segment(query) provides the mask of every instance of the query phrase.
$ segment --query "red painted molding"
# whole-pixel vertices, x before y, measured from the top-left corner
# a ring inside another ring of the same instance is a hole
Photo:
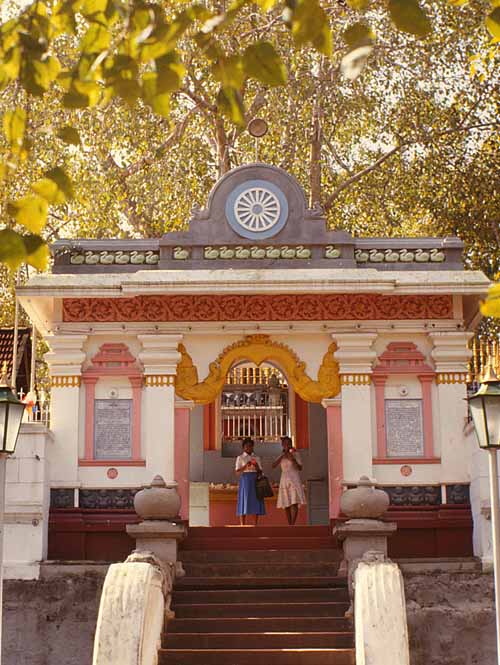
[[[98,467],[111,466],[115,467],[126,466],[132,467],[133,466],[139,467],[147,465],[145,459],[133,459],[119,460],[115,459],[111,460],[79,459],[78,465],[84,467]]]
[[[441,458],[435,457],[401,457],[397,458],[393,457],[388,458],[386,457],[382,458],[376,457],[371,460],[374,465],[398,465],[407,464],[411,465],[428,464],[441,464]]]
[[[63,322],[128,322],[151,321],[159,322],[182,321],[315,321],[342,320],[408,320],[453,319],[453,306],[452,297],[448,295],[403,295],[353,294],[319,294],[299,295],[219,295],[139,296],[131,298],[91,298],[63,299]]]

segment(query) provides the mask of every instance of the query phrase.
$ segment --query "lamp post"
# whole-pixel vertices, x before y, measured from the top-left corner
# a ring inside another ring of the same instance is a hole
[[[1,662],[2,634],[3,578],[3,545],[4,523],[5,495],[5,483],[6,462],[8,455],[14,453],[25,406],[17,397],[8,383],[7,376],[7,365],[4,363],[0,379],[0,664]]]
[[[500,447],[500,382],[490,364],[486,370],[486,374],[479,389],[469,400],[470,409],[480,448],[489,451],[489,465],[491,509],[493,558],[494,568],[495,596],[497,647],[497,659],[500,664],[500,545],[497,540],[500,534],[499,503],[498,467],[497,458],[497,451]]]

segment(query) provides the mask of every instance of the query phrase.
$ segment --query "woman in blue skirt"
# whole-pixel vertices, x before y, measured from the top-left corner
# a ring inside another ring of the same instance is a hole
[[[235,466],[236,472],[239,476],[239,482],[237,508],[237,514],[240,519],[240,525],[246,525],[246,515],[255,515],[254,525],[257,525],[259,515],[265,515],[265,508],[264,501],[257,498],[256,489],[256,480],[258,472],[263,470],[260,458],[254,454],[254,441],[250,438],[244,438],[242,446],[243,450],[242,454],[237,457]]]

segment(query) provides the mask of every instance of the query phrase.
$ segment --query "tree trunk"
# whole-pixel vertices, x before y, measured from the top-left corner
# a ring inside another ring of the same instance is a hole
[[[317,204],[321,204],[321,164],[322,138],[321,107],[317,94],[313,107],[312,118],[310,157],[310,206],[313,207]]]
[[[231,163],[229,151],[228,137],[224,127],[224,120],[220,117],[216,117],[215,122],[218,157],[218,162],[219,178],[231,169]]]

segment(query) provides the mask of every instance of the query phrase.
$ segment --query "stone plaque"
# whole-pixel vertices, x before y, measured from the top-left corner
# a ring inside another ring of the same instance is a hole
[[[94,404],[94,449],[95,459],[130,459],[132,455],[132,399],[95,399]]]
[[[416,457],[423,456],[424,452],[423,422],[422,413],[422,399],[385,399],[386,444],[388,457]]]

